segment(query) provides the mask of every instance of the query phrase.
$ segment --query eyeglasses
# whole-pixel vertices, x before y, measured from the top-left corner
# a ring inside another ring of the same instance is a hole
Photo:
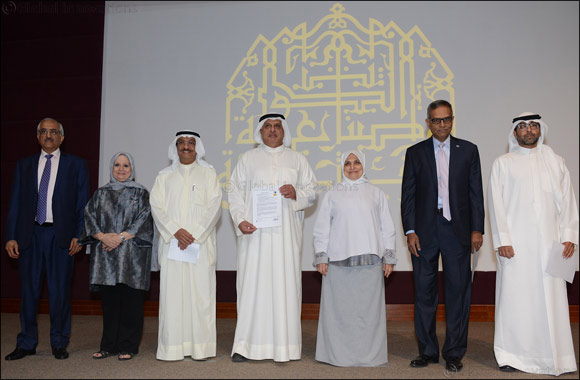
[[[178,139],[176,142],[176,146],[183,145],[189,145],[196,146],[196,142],[195,138],[193,138],[188,140],[184,139]]]
[[[538,130],[540,128],[540,124],[536,122],[531,122],[528,124],[524,122],[521,122],[516,125],[517,126],[515,127],[522,131],[523,131],[527,130],[528,126],[532,131]]]
[[[432,124],[437,125],[441,124],[442,121],[445,124],[450,124],[454,118],[451,116],[448,117],[442,118],[431,118],[430,121]]]
[[[53,136],[57,136],[61,134],[60,130],[56,129],[46,129],[42,128],[44,129],[40,129],[39,134],[43,135],[47,135],[49,134]]]

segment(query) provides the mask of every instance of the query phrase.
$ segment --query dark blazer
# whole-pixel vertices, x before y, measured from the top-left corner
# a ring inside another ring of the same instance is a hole
[[[90,189],[89,185],[88,168],[84,159],[76,156],[67,154],[61,151],[60,159],[52,201],[55,233],[58,245],[62,248],[69,248],[72,238],[78,238],[83,226],[84,207],[88,201]],[[38,166],[40,154],[18,160],[11,189],[11,197],[6,224],[6,240],[16,240],[20,249],[26,249],[30,244],[35,221],[38,195]]]
[[[404,231],[415,230],[421,242],[430,241],[436,237],[438,184],[433,137],[408,147],[405,158],[401,197],[401,213]],[[471,245],[471,231],[478,231],[484,234],[484,206],[480,160],[477,146],[470,142],[450,136],[449,181],[449,197],[451,216],[454,230],[461,243],[466,246]]]

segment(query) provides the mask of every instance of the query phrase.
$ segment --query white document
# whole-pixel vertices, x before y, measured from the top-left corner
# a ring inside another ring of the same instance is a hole
[[[188,263],[196,264],[199,256],[200,249],[200,245],[195,242],[187,246],[185,250],[181,250],[178,245],[178,239],[171,239],[168,254],[168,259],[179,261],[190,262]]]
[[[475,270],[477,266],[479,251],[475,251],[472,255],[472,264],[471,268],[472,272],[472,284],[474,278]]]
[[[253,225],[258,228],[276,227],[281,226],[282,211],[281,202],[282,196],[277,188],[276,190],[253,190]]]
[[[551,248],[545,271],[548,274],[554,277],[559,277],[572,284],[578,261],[578,255],[576,252],[571,258],[564,258],[562,254],[564,247],[564,245],[558,242],[554,241]]]

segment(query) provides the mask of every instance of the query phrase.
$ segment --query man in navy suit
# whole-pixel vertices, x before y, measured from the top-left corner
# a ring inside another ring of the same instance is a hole
[[[42,286],[43,274],[46,274],[48,288],[51,326],[50,336],[52,352],[56,359],[67,359],[69,354],[66,349],[69,342],[71,326],[70,286],[74,265],[74,255],[81,249],[77,239],[82,228],[84,208],[89,198],[89,185],[87,163],[81,158],[61,152],[59,148],[64,139],[64,129],[58,121],[47,117],[37,125],[37,138],[42,148],[41,153],[18,161],[11,190],[11,197],[6,224],[6,249],[10,257],[18,260],[18,264],[21,283],[21,308],[20,312],[21,330],[17,337],[17,348],[5,357],[6,360],[16,360],[35,353],[38,340],[37,309]]]
[[[477,146],[467,141],[450,136],[454,119],[451,103],[444,100],[436,100],[428,106],[426,123],[433,136],[408,148],[405,157],[401,198],[401,216],[412,261],[415,292],[415,327],[419,348],[419,356],[410,362],[411,367],[423,367],[439,361],[439,348],[436,332],[436,311],[438,304],[438,261],[441,254],[444,279],[446,326],[446,339],[441,353],[446,361],[446,369],[458,373],[463,367],[461,360],[466,351],[471,294],[471,253],[478,251],[482,244],[484,229],[484,207],[480,160]]]

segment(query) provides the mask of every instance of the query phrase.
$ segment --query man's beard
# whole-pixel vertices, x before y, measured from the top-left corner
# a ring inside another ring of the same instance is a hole
[[[528,136],[530,135],[525,135],[521,137],[518,137],[518,139],[517,139],[520,144],[526,146],[532,146],[536,144],[537,144],[538,141],[540,136],[536,136],[532,135],[529,137]]]

